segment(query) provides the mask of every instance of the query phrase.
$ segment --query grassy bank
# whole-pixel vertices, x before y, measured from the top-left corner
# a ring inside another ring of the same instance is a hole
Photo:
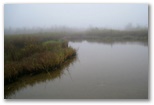
[[[106,43],[110,43],[111,41],[111,43],[120,42],[127,42],[131,41],[138,42],[148,42],[148,30],[144,29],[146,30],[118,30],[104,29],[100,30],[102,29],[90,29],[92,30],[88,30],[82,33],[76,33],[76,35],[72,35],[72,36],[70,35],[66,37],[70,40],[81,40],[94,41],[98,42],[98,41]]]
[[[33,74],[41,72],[49,72],[49,70],[53,70],[59,67],[68,59],[76,55],[76,52],[74,48],[68,47],[68,42],[66,41],[61,40],[57,40],[44,36],[38,37],[40,36],[27,36],[19,35],[7,36],[8,35],[4,36],[4,76],[5,84],[9,83],[13,81],[23,75],[28,74]]]
[[[56,70],[52,70],[47,73],[45,72],[40,73],[34,76],[28,75],[23,76],[19,79],[18,80],[13,82],[13,83],[5,85],[4,90],[4,96],[6,100],[8,97],[9,96],[14,94],[14,93],[22,88],[28,86],[26,85],[30,85],[32,86],[36,84],[45,82],[51,80],[49,81],[53,81],[58,78],[62,78],[64,75],[62,74],[69,73],[69,69],[66,69],[71,65],[77,60],[76,57],[72,57],[71,59],[66,60],[66,62],[58,68]]]
[[[132,30],[119,30],[105,29],[94,28],[83,31],[72,31],[70,30],[62,32],[63,31],[48,32],[44,32],[29,34],[8,35],[4,35],[4,75],[5,83],[11,82],[15,79],[16,79],[21,75],[25,74],[38,73],[43,71],[48,73],[48,69],[54,69],[62,65],[64,61],[69,58],[75,55],[76,55],[76,51],[70,47],[68,47],[68,42],[63,40],[76,41],[80,41],[85,40],[93,42],[113,43],[120,42],[142,42],[146,43],[147,46],[148,44],[148,29]]]

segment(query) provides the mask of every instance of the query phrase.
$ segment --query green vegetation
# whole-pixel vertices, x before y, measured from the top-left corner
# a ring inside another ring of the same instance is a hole
[[[27,74],[35,74],[41,72],[49,72],[49,70],[53,70],[59,67],[68,59],[76,55],[76,52],[74,48],[68,47],[68,42],[63,40],[57,40],[47,37],[49,36],[44,36],[26,35],[15,35],[11,36],[5,35],[4,38],[4,76],[5,84],[12,82],[16,79],[17,79],[21,76]]]

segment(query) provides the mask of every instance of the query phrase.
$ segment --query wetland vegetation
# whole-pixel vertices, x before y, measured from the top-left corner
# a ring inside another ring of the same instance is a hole
[[[103,29],[93,28],[95,29],[90,29],[83,31],[75,32],[77,31],[71,32],[73,31],[58,31],[37,33],[19,34],[12,34],[14,35],[6,34],[4,36],[4,86],[5,84],[4,94],[5,98],[7,98],[11,95],[12,95],[17,91],[29,85],[34,85],[38,83],[42,83],[46,81],[50,81],[55,79],[59,77],[60,79],[64,72],[65,68],[67,68],[70,64],[74,62],[74,59],[78,58],[78,55],[76,58],[76,56],[78,52],[78,48],[73,48],[67,44],[70,42],[74,43],[76,42],[83,43],[81,42],[85,40],[89,42],[98,43],[112,44],[116,43],[137,42],[141,43],[147,46],[148,44],[148,30],[146,29],[134,30],[119,30]],[[96,54],[95,57],[97,58]],[[91,50],[89,53],[90,54]]]
[[[72,62],[75,62],[77,60],[76,57],[73,57],[67,60],[59,67],[53,70],[54,69],[49,70],[47,74],[47,72],[43,72],[39,73],[36,75],[25,75],[21,77],[19,77],[21,78],[9,84],[5,85],[4,92],[4,94],[5,98],[6,98],[11,95],[13,94],[17,91],[23,88],[28,85],[32,86],[38,83],[44,83],[42,82],[52,81],[57,78],[62,78],[62,74],[63,75],[65,71],[64,72],[65,68],[69,74],[69,72],[68,67],[74,63]]]
[[[68,46],[68,42],[63,40],[59,40],[49,39],[45,37],[46,36],[40,38],[39,36],[22,36],[18,35],[8,36],[6,35],[4,39],[4,76],[5,84],[12,82],[16,79],[22,75],[29,74],[31,75],[34,74],[41,72],[49,72],[49,70],[53,69],[53,70],[59,67],[68,59],[76,55],[76,50]]]
[[[67,4],[51,4],[6,4],[4,6],[4,80],[4,98],[7,99],[149,99],[149,93],[149,44],[148,40],[151,38],[148,34],[149,27],[149,4],[130,4],[124,3],[120,4],[116,3],[108,4],[99,3],[90,4],[92,3],[76,4],[71,3]]]

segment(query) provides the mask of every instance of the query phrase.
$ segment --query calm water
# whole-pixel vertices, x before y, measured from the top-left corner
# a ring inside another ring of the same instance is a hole
[[[78,49],[78,55],[76,59],[71,61],[73,63],[67,63],[65,67],[61,68],[60,70],[54,71],[49,74],[45,73],[34,76],[25,77],[21,78],[18,82],[16,82],[11,85],[6,87],[5,94],[5,98],[18,98],[16,99],[23,98],[30,99],[34,98],[61,99],[148,99],[148,76],[149,70],[148,65],[149,67],[148,60],[148,46],[140,43],[121,43],[109,44],[83,41],[81,42],[70,42],[69,45],[77,49]]]

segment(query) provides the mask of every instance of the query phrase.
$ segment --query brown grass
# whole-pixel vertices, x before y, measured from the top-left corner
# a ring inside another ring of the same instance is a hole
[[[32,36],[30,37],[25,36],[21,37],[15,36],[14,37],[12,36],[8,37],[8,35],[6,39],[5,37],[4,52],[4,76],[5,84],[9,83],[13,81],[23,75],[34,73],[32,74],[43,72],[48,72],[49,69],[52,70],[56,68],[61,66],[66,60],[76,55],[76,50],[70,47],[68,47],[68,42],[66,41],[53,40],[47,39],[50,41],[42,41],[38,36],[37,38]]]

